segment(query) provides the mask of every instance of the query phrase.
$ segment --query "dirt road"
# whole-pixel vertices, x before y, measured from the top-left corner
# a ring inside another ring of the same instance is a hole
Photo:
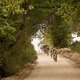
[[[38,54],[38,63],[35,69],[34,69],[29,77],[23,80],[80,80],[80,68],[77,67],[75,63],[70,60],[67,59],[59,55],[58,56],[58,61],[56,62],[50,58],[51,57],[46,55],[46,54],[39,53],[41,54]]]

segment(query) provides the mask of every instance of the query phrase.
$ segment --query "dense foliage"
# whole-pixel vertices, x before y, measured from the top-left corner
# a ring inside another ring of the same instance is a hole
[[[5,76],[10,75],[14,73],[19,70],[22,66],[24,66],[25,63],[30,63],[34,62],[37,58],[37,56],[33,46],[31,43],[31,35],[35,33],[36,31],[36,30],[33,32],[32,32],[35,27],[33,27],[29,25],[27,25],[28,21],[26,24],[27,18],[28,20],[27,12],[28,12],[34,8],[30,6],[32,5],[30,5],[28,4],[27,6],[27,2],[23,0],[0,0],[0,75]]]
[[[49,26],[44,30],[44,42],[46,42],[49,45],[51,46],[64,48],[63,47],[68,47],[70,44],[71,43],[71,31],[70,28],[68,24],[64,23],[64,22],[60,16],[57,16],[55,15],[55,16],[53,15],[53,16],[49,17],[51,19],[49,23]],[[53,19],[51,19],[52,17]],[[51,21],[52,20],[52,21]]]
[[[73,42],[70,46],[70,48],[74,51],[79,53],[80,55],[80,42],[76,41],[77,42]]]
[[[71,35],[70,37],[71,32],[78,31],[76,32],[80,33],[80,13],[80,0],[44,0],[0,0],[0,75],[12,74],[16,72],[18,70],[26,63],[30,63],[35,61],[37,57],[33,46],[31,43],[32,36],[40,29],[43,27],[39,26],[39,25],[44,23],[45,24],[44,22],[46,19],[47,24],[46,24],[48,27],[43,31],[45,32],[44,35],[45,40],[47,40],[47,43],[52,44],[56,46],[61,46],[59,47],[67,46],[70,42]]]
[[[53,14],[52,12],[47,20],[49,24],[47,25],[49,25],[47,29],[45,30],[44,31],[44,41],[48,44],[50,45],[51,44],[57,47],[57,46],[60,47],[68,47],[71,43],[71,39],[72,41],[71,33],[76,32],[78,32],[79,34],[80,30],[80,23],[79,25],[80,21],[80,14],[79,16],[80,12],[80,1],[78,0],[66,0],[68,1],[64,0],[50,0],[48,1],[54,5],[50,6],[53,7],[54,11],[53,9]],[[57,17],[57,18],[54,17],[58,16]]]

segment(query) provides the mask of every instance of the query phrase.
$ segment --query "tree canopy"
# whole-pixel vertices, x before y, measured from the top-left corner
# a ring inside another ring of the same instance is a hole
[[[34,36],[38,30],[42,29],[43,31],[44,39],[46,40],[47,38],[47,43],[57,46],[64,47],[62,46],[67,46],[70,43],[71,35],[72,32],[76,32],[80,34],[80,0],[0,0],[0,71],[1,69],[3,73],[0,73],[2,76],[5,72],[5,74],[12,74],[16,72],[21,66],[27,62],[28,63],[34,62],[36,59],[37,58],[36,53],[32,44],[31,43],[32,36]],[[45,27],[40,25],[45,24],[46,26],[46,28],[42,28]],[[64,44],[65,42],[65,45]]]

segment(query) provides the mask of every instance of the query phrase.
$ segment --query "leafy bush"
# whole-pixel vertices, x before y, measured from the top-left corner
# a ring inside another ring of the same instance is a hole
[[[26,35],[24,31],[23,34],[21,34],[20,38],[14,46],[12,46],[12,48],[8,50],[8,49],[6,51],[2,51],[5,53],[0,53],[0,71],[1,69],[2,73],[0,73],[2,76],[6,76],[14,74],[16,72],[21,68],[27,63],[28,64],[29,63],[33,63],[37,58],[37,56],[33,46],[31,43],[31,41],[29,37],[28,38],[27,33]],[[6,46],[8,47],[8,45]],[[4,49],[4,46],[3,47]]]
[[[80,53],[80,42],[76,41],[77,42],[73,42],[70,47],[72,50],[77,52]]]

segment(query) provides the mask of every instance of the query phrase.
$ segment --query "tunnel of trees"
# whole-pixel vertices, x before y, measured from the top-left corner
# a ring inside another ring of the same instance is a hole
[[[80,0],[0,0],[0,75],[5,76],[7,76],[13,74],[19,70],[25,63],[33,63],[37,58],[36,52],[34,49],[33,45],[31,43],[33,35],[34,37],[39,29],[43,34],[45,44],[46,42],[48,45],[52,45],[56,47],[66,47],[70,46],[72,38],[71,34],[75,32],[77,32],[78,36],[80,33]]]

